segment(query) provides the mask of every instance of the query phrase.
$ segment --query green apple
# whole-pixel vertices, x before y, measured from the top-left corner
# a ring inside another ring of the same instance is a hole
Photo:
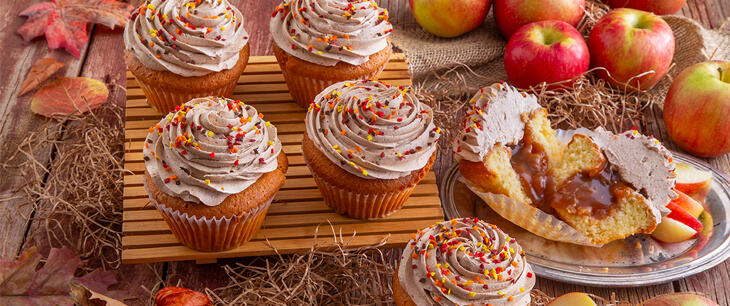
[[[414,17],[419,24],[427,31],[437,36],[448,38],[459,36],[476,28],[482,24],[491,6],[492,0],[460,0],[456,1],[448,0],[409,0],[409,4]]]

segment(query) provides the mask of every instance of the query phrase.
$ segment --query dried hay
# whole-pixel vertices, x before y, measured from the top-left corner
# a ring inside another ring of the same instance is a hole
[[[97,259],[104,269],[116,269],[120,264],[123,182],[124,130],[122,126],[124,110],[116,104],[108,103],[86,114],[71,114],[60,122],[49,119],[19,143],[12,145],[7,149],[15,152],[3,165],[3,169],[23,178],[23,183],[11,197],[0,199],[0,214],[5,217],[19,213],[18,207],[29,205],[33,207],[33,213],[22,217],[33,221],[34,230],[30,231],[26,244],[34,239],[45,239],[50,246],[66,245],[83,259]],[[42,161],[38,153],[50,149],[52,161],[48,164]]]
[[[224,305],[237,305],[241,304],[252,305],[387,305],[393,303],[391,285],[393,273],[402,249],[381,249],[387,238],[378,244],[352,249],[347,246],[355,234],[348,238],[335,235],[335,243],[325,246],[317,244],[315,232],[315,240],[311,249],[302,254],[257,257],[249,264],[238,263],[232,267],[227,264],[223,267],[230,278],[228,286],[212,290],[206,288],[206,293],[218,303]]]

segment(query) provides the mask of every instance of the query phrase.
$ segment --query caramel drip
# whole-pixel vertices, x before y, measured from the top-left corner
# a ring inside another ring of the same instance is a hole
[[[578,173],[568,178],[550,197],[550,205],[556,209],[564,209],[569,213],[573,214],[590,215],[597,219],[602,219],[607,217],[617,208],[615,203],[621,198],[628,196],[632,193],[632,188],[621,182],[620,174],[609,167],[605,165],[600,172],[594,173]]]
[[[548,165],[547,154],[542,146],[528,141],[529,137],[525,137],[521,143],[513,150],[513,154],[510,161],[513,168],[517,174],[523,187],[534,206],[549,214],[555,213],[552,208],[546,200],[546,195],[552,194],[548,189],[552,186],[551,182],[552,180],[548,173]]]

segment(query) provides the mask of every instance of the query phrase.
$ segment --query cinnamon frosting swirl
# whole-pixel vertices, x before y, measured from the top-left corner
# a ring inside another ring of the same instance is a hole
[[[365,178],[382,179],[393,179],[405,176],[425,166],[436,149],[441,130],[435,126],[432,111],[430,107],[418,101],[408,88],[392,86],[373,81],[351,81],[337,83],[327,88],[316,97],[306,116],[306,132],[317,148],[333,162],[352,174]]]
[[[197,202],[210,206],[218,206],[228,195],[241,192],[251,185],[262,175],[277,168],[277,158],[281,151],[281,143],[277,136],[277,129],[263,118],[263,114],[258,113],[256,109],[241,102],[223,98],[207,97],[192,100],[170,113],[155,126],[150,128],[143,151],[146,169],[155,184],[166,194],[181,198],[186,201]]]
[[[408,294],[416,305],[528,305],[531,299],[529,293],[536,281],[530,265],[526,261],[524,253],[516,242],[497,227],[474,218],[463,218],[442,222],[418,232],[405,248],[397,271],[399,283]]]
[[[387,36],[392,32],[392,27],[388,20],[387,10],[378,8],[377,3],[371,0],[285,0],[282,4],[276,7],[270,22],[270,31],[276,44],[284,51],[303,60],[323,66],[333,66],[340,62],[345,62],[354,65],[359,65],[368,61],[370,55],[377,53],[388,46]]]
[[[243,26],[243,15],[226,0],[147,0],[133,13],[125,28],[124,41],[126,49],[148,68],[160,71],[167,71],[186,77],[200,76],[232,68],[238,61],[240,52],[247,43],[248,35]]]

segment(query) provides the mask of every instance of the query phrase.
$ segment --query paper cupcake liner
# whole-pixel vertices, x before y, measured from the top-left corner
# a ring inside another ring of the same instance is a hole
[[[174,108],[195,98],[210,96],[225,97],[230,98],[232,95],[237,84],[238,78],[234,78],[231,83],[215,89],[204,91],[190,93],[165,90],[154,84],[146,84],[135,77],[143,92],[149,104],[159,112],[164,114],[176,109]]]
[[[313,177],[321,193],[326,204],[335,210],[337,213],[358,219],[369,220],[384,218],[396,212],[401,209],[415,187],[417,183],[395,191],[370,194],[358,193],[342,189],[330,183],[313,172],[312,173]]]
[[[318,94],[328,87],[336,83],[349,80],[348,79],[328,80],[321,80],[288,72],[280,63],[281,70],[290,93],[297,104],[304,108],[308,108],[311,103]],[[372,73],[359,77],[360,80],[365,79],[374,80],[381,74],[387,64],[387,63]]]
[[[216,218],[197,217],[168,207],[163,203],[159,203],[150,195],[150,199],[158,210],[178,241],[191,248],[201,251],[223,251],[233,249],[244,244],[252,239],[255,234],[260,230],[269,207],[274,197],[271,198],[248,212],[228,217]],[[150,194],[146,183],[144,183],[145,190]]]
[[[513,199],[501,194],[486,193],[473,186],[468,180],[463,179],[468,188],[484,201],[489,207],[505,219],[536,235],[549,240],[588,246],[600,247],[603,244],[593,244],[590,239],[566,223],[552,215],[546,213],[528,204]]]

